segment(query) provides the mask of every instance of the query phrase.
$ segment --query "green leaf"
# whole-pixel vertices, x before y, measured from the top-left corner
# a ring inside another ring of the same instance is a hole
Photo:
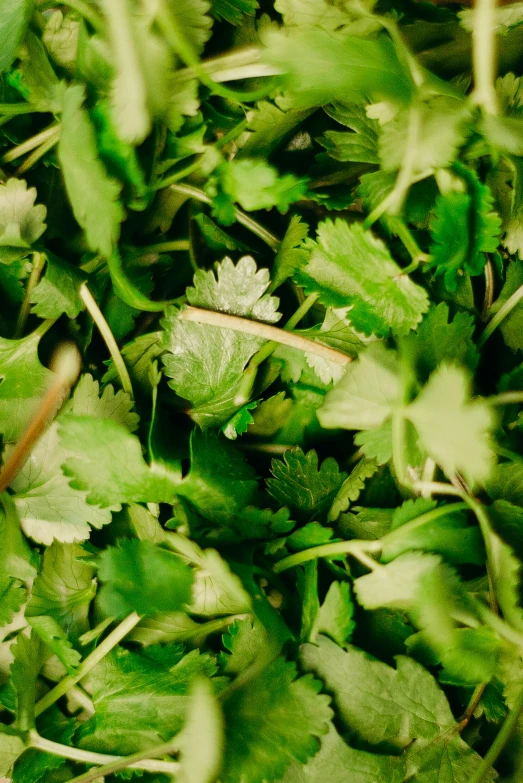
[[[350,307],[350,321],[355,329],[367,335],[387,336],[391,330],[398,335],[406,334],[417,326],[423,314],[429,307],[426,292],[404,275],[381,240],[358,224],[347,225],[343,220],[320,222],[317,242],[309,241],[304,245],[310,254],[307,265],[296,274],[298,284],[303,285],[307,294],[318,293],[320,300],[325,306]]]
[[[46,615],[38,615],[30,618],[29,623],[35,632],[63,664],[68,673],[74,675],[81,661],[82,656],[78,651],[74,649],[65,632],[59,624],[53,617]]]
[[[377,39],[364,39],[353,35],[335,36],[324,30],[297,29],[289,31],[270,31],[264,35],[268,48],[264,58],[271,64],[281,69],[286,76],[284,83],[290,95],[292,106],[301,108],[324,105],[337,100],[358,103],[369,99],[373,102],[384,100],[407,102],[412,89],[409,77],[398,60],[392,41],[384,36]]]
[[[333,501],[327,517],[328,522],[336,521],[341,513],[347,511],[351,502],[354,502],[359,496],[365,485],[365,480],[371,477],[376,473],[378,466],[373,460],[362,458],[356,465],[340,487]]]
[[[361,430],[374,429],[383,425],[390,416],[399,394],[398,361],[395,353],[386,349],[381,343],[376,343],[361,352],[357,360],[348,366],[343,377],[333,389],[325,396],[324,401],[318,411],[318,417],[323,427]]]
[[[274,260],[272,271],[272,282],[269,289],[271,292],[277,289],[286,280],[294,275],[298,269],[302,268],[306,264],[308,252],[302,248],[301,245],[308,235],[308,225],[302,222],[300,216],[292,215],[284,237],[280,244]]]
[[[10,671],[11,677],[11,682],[16,694],[16,707],[17,727],[24,731],[34,728],[34,710],[36,699],[36,684],[39,673],[45,658],[43,644],[32,632],[31,635],[19,634],[12,650],[14,658]]]
[[[8,80],[22,95],[26,99],[40,111],[59,113],[62,109],[64,85],[58,78],[49,60],[42,41],[29,29],[19,52],[19,67],[8,75]]]
[[[101,0],[107,26],[107,32],[111,47],[115,72],[111,87],[111,98],[114,122],[120,136],[124,141],[137,144],[143,141],[149,132],[151,124],[147,104],[146,86],[141,67],[134,21],[128,4],[123,0]]]
[[[453,192],[438,196],[431,225],[432,244],[431,248],[432,264],[436,269],[436,274],[442,274],[447,288],[452,291],[456,290],[458,274],[465,272],[473,276],[481,274],[486,262],[485,252],[494,252],[498,245],[501,226],[500,218],[492,209],[493,200],[489,188],[477,183],[474,190],[469,193]]]
[[[233,676],[239,674],[260,658],[266,654],[268,648],[266,631],[259,621],[246,618],[242,620],[237,620],[229,626],[227,633],[222,638],[224,647],[229,651],[220,655],[220,662],[224,673]]]
[[[178,743],[180,751],[180,761],[183,778],[188,783],[213,783],[220,770],[222,761],[224,734],[223,716],[221,707],[213,692],[211,684],[208,679],[201,678],[196,680],[191,691],[185,726],[180,733]],[[202,746],[202,737],[204,741]]]
[[[11,774],[13,765],[26,749],[25,743],[19,735],[12,729],[7,726],[2,726],[0,733],[0,775],[7,776]]]
[[[0,185],[0,247],[10,247],[29,248],[44,232],[46,228],[45,220],[47,212],[46,207],[41,204],[35,205],[37,193],[35,188],[28,188],[25,180],[10,178],[6,183]]]
[[[266,342],[258,337],[218,327],[210,327],[178,319],[176,309],[167,310],[163,325],[163,345],[167,352],[163,357],[166,373],[171,378],[170,385],[178,395],[192,402],[191,416],[202,428],[226,424],[238,407],[234,400],[243,376],[243,371],[249,359]],[[269,272],[265,269],[257,270],[253,258],[242,257],[236,266],[227,257],[218,266],[216,274],[199,270],[194,276],[194,288],[187,288],[187,297],[191,305],[274,323],[281,317],[276,309],[279,301],[265,293],[269,285]]]
[[[397,608],[404,610],[414,609],[423,578],[437,567],[442,560],[439,556],[414,552],[408,552],[397,557],[390,563],[355,580],[354,587],[355,593],[360,604],[368,609],[375,609],[380,607]]]
[[[211,8],[212,13],[218,20],[222,19],[235,26],[240,25],[245,15],[250,16],[254,15],[259,6],[258,0],[213,0]]]
[[[464,312],[457,312],[449,322],[449,308],[446,303],[442,302],[430,309],[416,331],[402,341],[402,349],[414,366],[424,383],[432,372],[443,362],[463,365],[473,372],[476,368],[479,360],[479,353],[472,339],[475,329],[474,316]]]
[[[236,219],[234,204],[239,203],[242,208],[248,211],[277,207],[282,214],[286,213],[292,203],[299,200],[304,196],[306,188],[306,180],[297,178],[291,174],[281,174],[262,159],[244,158],[221,163],[207,184],[206,192],[212,199],[212,213],[223,225],[231,225]]]
[[[457,150],[463,144],[466,137],[471,117],[469,105],[461,98],[437,95],[422,103],[401,111],[389,122],[383,125],[379,141],[379,150],[382,169],[386,171],[394,171],[401,167],[407,147],[412,157],[412,175],[420,174],[430,169],[445,168],[455,159]],[[410,129],[413,112],[417,112],[419,119],[419,130],[414,141]]]
[[[33,417],[44,393],[55,375],[39,363],[38,350],[40,335],[37,331],[20,340],[0,339],[0,431],[6,441],[14,441],[21,435]]]
[[[54,543],[45,550],[41,569],[32,586],[31,595],[25,614],[28,619],[45,615],[54,618],[63,628],[67,628],[71,638],[75,639],[89,629],[88,616],[90,604],[95,594],[94,569],[83,560],[85,553],[79,545]]]
[[[152,388],[150,377],[150,370],[154,361],[161,355],[162,349],[160,340],[161,332],[151,332],[140,336],[124,345],[122,349],[122,355],[130,374],[134,386],[146,393],[150,393]],[[112,360],[108,369],[102,379],[103,383],[119,381],[119,376]]]
[[[111,419],[97,419],[83,415],[66,414],[60,418],[59,428],[60,442],[67,453],[67,458],[61,467],[70,480],[73,489],[85,491],[88,502],[106,508],[117,508],[121,503],[136,501],[159,502],[174,495],[174,485],[169,481],[165,484],[165,476],[150,469],[143,458],[139,439],[130,433],[126,427]]]
[[[342,162],[358,162],[374,164],[379,163],[378,150],[378,123],[368,117],[364,107],[356,104],[344,104],[338,102],[324,108],[326,113],[338,122],[351,129],[352,133],[327,130],[317,141],[327,150],[330,157]]]
[[[0,72],[4,72],[10,67],[16,56],[18,47],[24,37],[27,26],[33,10],[33,0],[1,0],[0,7],[0,35],[2,39],[2,52],[0,56]]]
[[[111,521],[111,512],[90,503],[87,498],[88,492],[71,486],[61,467],[68,457],[58,436],[58,425],[54,423],[40,439],[11,485],[14,494],[14,500],[24,532],[36,542],[50,545],[54,540],[66,543],[88,539],[91,527],[100,528]]]
[[[247,780],[251,783],[278,780],[284,773],[290,761],[295,760],[304,763],[319,750],[317,737],[325,733],[332,713],[328,706],[329,697],[318,694],[319,683],[309,676],[296,679],[296,666],[279,658],[260,674],[241,688],[232,692],[223,704],[226,721],[226,743],[222,776],[231,783]]]
[[[321,746],[317,754],[310,759],[304,767],[299,767],[296,763],[292,763],[280,783],[323,783],[327,780],[332,783],[364,783],[404,783],[406,771],[403,756],[393,756],[382,753],[374,753],[353,748],[346,744],[331,723],[328,733],[321,738]]]
[[[110,419],[125,426],[131,432],[137,429],[139,418],[133,410],[134,405],[130,395],[122,390],[115,392],[113,385],[106,385],[100,395],[100,385],[98,381],[94,380],[92,374],[83,374],[80,379],[74,391],[72,399],[65,407],[64,411],[81,416],[91,416],[100,419]]]
[[[289,506],[293,512],[297,512],[303,518],[307,519],[314,515],[322,515],[331,503],[346,477],[345,473],[340,472],[337,462],[332,458],[325,459],[318,469],[318,455],[313,449],[305,454],[298,446],[285,453],[282,460],[273,459],[271,469],[273,478],[267,480],[267,487],[270,494],[282,505]]]
[[[84,308],[79,292],[80,287],[85,280],[85,276],[82,271],[58,258],[52,254],[48,254],[45,274],[31,293],[32,313],[43,319],[56,319],[64,313],[71,319],[75,319]]]
[[[120,540],[118,547],[108,547],[100,554],[98,575],[103,585],[97,597],[102,610],[108,616],[123,617],[135,610],[141,615],[149,615],[158,612],[181,611],[190,600],[193,577],[191,572],[178,555],[158,547],[148,541],[130,540]]]
[[[422,740],[417,740],[408,751],[406,755],[407,774],[420,783],[466,783],[477,770],[481,762],[481,757],[473,750],[458,736],[441,739],[437,738],[429,742]],[[487,783],[493,783],[498,777],[493,769],[489,769],[482,778]]]
[[[123,208],[118,200],[120,193],[120,185],[113,179],[109,177],[98,157],[95,134],[86,109],[83,107],[84,97],[84,88],[79,85],[71,85],[65,92],[58,156],[61,164],[67,192],[76,220],[85,231],[88,244],[93,251],[98,251],[106,257],[110,256],[114,246],[119,237],[120,225],[124,216]]]
[[[414,739],[431,740],[454,725],[454,719],[446,698],[434,679],[422,666],[412,659],[402,656],[396,658],[397,669],[371,658],[364,652],[350,646],[345,652],[333,642],[321,636],[314,645],[308,644],[302,647],[301,660],[305,670],[311,671],[324,682],[325,688],[332,694],[334,703],[343,726],[354,739],[375,745],[385,742],[398,750],[405,748]]]
[[[276,0],[275,5],[276,10],[283,16],[286,27],[316,28],[333,31],[350,22],[350,17],[342,3],[334,2],[327,0]]]
[[[207,15],[212,5],[206,0],[180,0],[175,5],[171,6],[170,11],[176,19],[178,24],[183,31],[184,36],[193,49],[198,55],[202,52],[204,45],[211,35],[213,22],[212,18]]]
[[[267,159],[277,149],[282,146],[292,133],[311,113],[310,109],[284,111],[268,101],[262,101],[257,104],[255,109],[248,116],[248,128],[249,134],[239,152],[237,157],[263,158]]]
[[[195,677],[214,675],[216,668],[211,657],[196,650],[183,657],[183,648],[177,645],[164,647],[148,647],[145,655],[140,655],[118,647],[91,671],[90,678],[96,715],[83,725],[80,732],[80,746],[101,752],[113,752],[116,743],[122,755],[146,749],[171,739],[183,726],[191,699],[190,692]]]
[[[523,507],[523,465],[518,462],[511,463],[501,463],[494,467],[485,485],[488,493],[492,500],[503,500],[511,503],[519,507]]]
[[[215,522],[228,521],[252,502],[257,485],[254,479],[255,475],[251,467],[246,463],[241,454],[231,443],[214,433],[202,433],[196,428],[191,435],[191,463],[189,473],[177,489],[177,494],[190,502],[201,515]]]
[[[54,62],[69,73],[74,73],[76,62],[81,21],[72,14],[65,14],[59,10],[53,10],[47,18],[45,26],[42,35],[42,40],[49,54]]]
[[[332,582],[330,587],[315,619],[312,630],[312,640],[319,634],[323,634],[329,637],[342,647],[350,640],[356,624],[353,619],[354,608],[351,597],[349,585],[345,582]]]
[[[449,476],[454,476],[459,471],[471,482],[481,481],[487,478],[493,463],[493,454],[490,447],[489,434],[492,423],[492,411],[486,403],[470,399],[470,380],[466,371],[455,366],[443,364],[430,376],[427,384],[412,404],[406,408],[405,414],[414,424],[424,447]]]
[[[523,350],[523,343],[521,330],[523,326],[523,306],[521,302],[518,302],[502,321],[499,327],[506,345],[514,351]],[[490,311],[493,316],[509,298],[523,283],[523,261],[516,259],[507,265],[506,279],[502,289],[496,301]]]
[[[250,610],[251,606],[251,599],[238,576],[232,572],[225,560],[213,549],[202,550],[198,545],[182,536],[169,537],[170,545],[188,562],[196,566],[190,606],[186,607],[190,613],[203,616],[208,616],[234,614]]]

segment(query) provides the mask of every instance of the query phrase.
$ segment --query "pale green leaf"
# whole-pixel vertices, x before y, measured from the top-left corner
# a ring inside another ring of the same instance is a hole
[[[0,35],[2,39],[2,51],[0,57],[0,72],[6,71],[15,59],[18,47],[24,36],[33,8],[33,0],[1,0],[0,5]]]
[[[25,180],[10,178],[5,183],[0,185],[0,247],[12,247],[29,248],[43,233],[46,227],[45,220],[47,212],[46,207],[41,204],[35,205],[37,193],[35,188],[28,188]]]
[[[224,723],[221,705],[216,698],[209,680],[201,678],[196,680],[190,693],[190,699],[185,724],[179,736],[178,744],[180,755],[181,772],[186,783],[214,783],[221,767],[224,741]]]
[[[108,175],[98,156],[94,129],[90,121],[87,111],[83,106],[84,98],[84,88],[79,85],[72,85],[65,91],[60,140],[58,147],[58,153],[67,191],[76,220],[85,231],[88,244],[94,251],[98,251],[106,257],[110,255],[119,236],[120,224],[124,216],[123,209],[119,201],[120,185]]]
[[[343,646],[349,641],[356,625],[353,619],[354,608],[351,597],[349,585],[345,582],[332,582],[312,626],[311,641],[319,634],[323,634],[334,640],[338,645]]]
[[[450,477],[460,472],[471,482],[486,480],[493,465],[493,455],[489,441],[489,434],[493,422],[491,409],[485,402],[470,399],[470,380],[465,370],[451,365],[442,364],[430,377],[427,384],[417,398],[406,410],[406,416],[414,423],[424,447]]]
[[[47,254],[47,263],[45,273],[31,293],[32,313],[43,319],[56,319],[64,313],[71,319],[75,319],[84,308],[79,292],[80,287],[86,278],[83,272],[72,265],[65,262],[52,254]]]
[[[61,67],[69,73],[75,72],[76,60],[81,23],[79,19],[70,14],[65,14],[59,10],[54,10],[48,17],[42,35],[42,40],[52,59]]]

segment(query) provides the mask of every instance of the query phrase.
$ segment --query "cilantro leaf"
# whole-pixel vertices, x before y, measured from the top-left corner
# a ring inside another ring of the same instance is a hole
[[[235,202],[248,211],[277,207],[281,213],[286,213],[290,205],[304,196],[307,182],[291,174],[279,175],[277,170],[261,159],[242,159],[221,163],[214,175],[207,184],[207,193],[213,200],[212,213],[222,225],[231,225],[235,220]]]
[[[519,301],[502,321],[500,327],[506,345],[514,351],[523,350],[523,342],[521,338],[521,329],[523,322],[523,305]],[[523,283],[523,261],[517,259],[508,264],[505,282],[499,296],[491,309],[491,314],[495,314],[509,298]]]
[[[493,461],[493,456],[489,442],[489,432],[492,426],[492,414],[490,408],[483,402],[470,399],[470,381],[466,371],[454,366],[442,364],[431,376],[427,384],[417,398],[406,410],[406,415],[414,424],[424,446],[448,475],[453,476],[458,470],[471,482],[484,480],[489,474]]]
[[[352,601],[348,584],[343,582],[333,582],[330,587],[314,621],[312,632],[312,639],[318,634],[323,634],[329,637],[342,647],[350,640],[356,624],[353,619],[354,607]]]
[[[53,377],[53,373],[46,369],[40,362],[38,355],[38,348],[40,340],[40,334],[36,331],[21,340],[11,340],[0,337],[0,399],[1,403],[0,420],[0,430],[7,441],[14,441],[20,436],[35,413],[39,401]]]
[[[467,272],[471,275],[480,275],[486,263],[485,252],[493,252],[498,245],[501,223],[497,214],[491,211],[493,200],[488,188],[477,183],[475,187],[474,199],[471,193],[453,192],[438,196],[431,225],[432,244],[431,248],[432,264],[436,269],[436,274],[443,274],[445,283],[449,290],[456,290],[458,273]],[[468,242],[462,241],[468,236]]]
[[[52,254],[48,254],[45,274],[31,293],[32,313],[43,319],[51,318],[55,319],[64,313],[70,318],[75,319],[84,308],[84,306],[79,294],[79,290],[85,278],[81,271]]]
[[[53,61],[65,70],[70,73],[74,72],[76,64],[79,37],[81,24],[79,19],[71,14],[65,14],[61,11],[57,9],[49,13],[42,35],[42,40],[47,50]]]
[[[35,205],[37,193],[35,188],[28,188],[25,180],[11,178],[4,184],[0,185],[0,246],[7,247],[29,248],[44,232],[46,228],[45,220],[47,211],[45,206],[41,204]]]
[[[180,733],[178,741],[180,749],[180,761],[184,779],[189,783],[213,783],[221,767],[223,748],[223,717],[220,705],[213,692],[211,682],[205,678],[198,678],[192,688],[185,726]],[[202,749],[201,737],[205,737],[205,744]]]
[[[0,733],[0,775],[7,776],[12,772],[12,768],[17,759],[20,757],[26,748],[25,743],[18,733],[6,726],[2,726]]]
[[[259,7],[258,0],[213,0],[211,8],[213,16],[219,19],[223,19],[233,25],[238,26],[242,21],[244,15],[251,16],[255,13],[256,9]]]
[[[254,679],[242,688],[232,692],[224,704],[226,723],[226,739],[223,774],[225,778],[233,783],[248,779],[252,783],[277,780],[282,776],[290,761],[294,759],[303,763],[318,750],[318,737],[325,733],[332,713],[328,706],[329,698],[318,694],[319,684],[310,676],[296,679],[296,666],[279,658]]]
[[[18,47],[24,36],[33,9],[31,0],[3,0],[0,9],[0,33],[3,42],[2,53],[0,57],[0,72],[6,71],[15,59]]]
[[[335,103],[325,108],[326,113],[340,123],[351,129],[352,133],[328,130],[317,141],[326,148],[328,155],[336,160],[344,162],[348,161],[374,164],[379,163],[377,123],[368,117],[363,107],[356,104],[349,104]]]
[[[318,469],[318,455],[313,449],[305,454],[299,447],[285,453],[283,460],[273,460],[271,470],[273,478],[267,480],[267,487],[270,494],[282,505],[286,505],[305,519],[324,513],[346,477],[345,473],[339,471],[338,463],[332,458],[327,458]]]
[[[434,739],[440,732],[453,726],[454,719],[446,698],[431,675],[418,663],[404,656],[398,656],[396,669],[371,658],[363,652],[351,646],[344,651],[330,640],[321,636],[315,645],[307,644],[302,647],[301,660],[304,668],[322,679],[326,687],[331,694],[343,725],[350,734],[361,741],[375,745],[385,742],[399,750],[405,747],[415,738]]]
[[[225,424],[238,407],[234,400],[247,362],[264,341],[258,337],[220,328],[211,328],[178,319],[175,310],[168,310],[163,323],[163,345],[167,352],[163,357],[163,362],[172,387],[178,395],[192,402],[191,415],[197,423],[204,427]],[[257,270],[252,257],[243,257],[235,267],[228,257],[218,265],[217,273],[198,271],[194,279],[194,287],[187,290],[189,304],[273,323],[281,317],[276,309],[278,300],[265,293],[269,285],[268,270]]]
[[[378,468],[377,464],[371,460],[364,458],[358,462],[339,489],[333,501],[327,517],[329,522],[335,521],[341,513],[347,511],[350,503],[356,501],[364,487],[366,479],[372,477],[376,472]]]
[[[89,246],[106,257],[110,255],[119,235],[121,222],[124,216],[123,209],[118,199],[120,192],[120,185],[107,174],[97,154],[95,133],[84,105],[84,89],[79,85],[72,85],[65,91],[61,133],[58,149],[58,156],[61,164],[66,187],[76,219],[85,232]]]
[[[256,106],[255,110],[248,115],[248,126],[249,134],[238,155],[240,159],[245,156],[252,158],[268,158],[271,153],[284,144],[289,135],[310,115],[311,109],[283,111],[277,106],[267,101],[261,101]]]
[[[299,216],[292,215],[285,236],[280,244],[275,257],[272,272],[272,282],[268,291],[272,292],[278,288],[286,280],[294,275],[296,271],[305,265],[307,258],[307,251],[300,246],[308,235],[308,225],[302,222]]]
[[[399,395],[398,363],[395,353],[386,349],[381,343],[376,343],[360,353],[358,360],[348,366],[343,377],[333,389],[325,396],[324,401],[318,411],[318,417],[323,427],[342,427],[348,429],[364,430],[377,428],[384,424],[392,412],[392,408]]]
[[[309,293],[318,293],[321,302],[326,306],[339,307],[351,306],[350,319],[353,327],[367,335],[386,336],[390,330],[399,335],[406,334],[418,324],[422,315],[428,308],[428,301],[425,291],[401,273],[401,269],[392,258],[383,242],[357,224],[350,225],[339,220],[322,222],[318,229],[318,238],[316,242],[310,241],[304,245],[310,253],[307,265],[297,273],[296,280]]]
[[[123,617],[133,610],[142,615],[160,612],[179,611],[189,602],[192,582],[192,575],[190,570],[176,554],[157,547],[148,541],[124,540],[116,547],[109,547],[100,554],[98,574],[103,585],[98,596],[99,604],[107,616]]]

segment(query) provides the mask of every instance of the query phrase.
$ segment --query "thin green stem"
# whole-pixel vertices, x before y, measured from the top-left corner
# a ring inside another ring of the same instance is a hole
[[[57,321],[59,319],[46,319],[31,333],[36,336],[40,339],[48,332]]]
[[[480,601],[475,601],[475,609],[478,615],[485,624],[489,626],[503,639],[516,647],[522,655],[523,651],[523,636],[490,608]]]
[[[504,303],[486,326],[477,343],[478,347],[481,348],[506,317],[507,317],[523,298],[523,286],[520,286]]]
[[[228,80],[220,77],[223,72],[226,76],[229,73],[235,74],[246,67],[253,65],[257,65],[262,69],[261,57],[262,49],[255,47],[236,50],[219,56],[202,61],[198,64],[205,72],[217,82]],[[197,77],[197,73],[195,69],[191,67],[185,67],[177,70],[173,77],[177,81],[188,81]]]
[[[153,254],[188,251],[190,246],[189,240],[173,240],[136,248],[136,251],[142,256]]]
[[[251,359],[244,373],[240,387],[234,401],[238,405],[242,405],[249,401],[256,378],[258,369],[261,364],[272,355],[280,343],[273,340],[265,344]],[[292,330],[302,319],[315,303],[318,298],[318,294],[314,293],[308,296],[287,322],[284,327],[285,330]]]
[[[48,113],[48,110],[38,108],[28,103],[0,103],[0,116],[7,117],[13,117],[26,114],[35,113]],[[57,4],[53,0],[53,5]]]
[[[22,304],[18,316],[14,335],[15,339],[20,338],[23,334],[31,308],[31,297],[34,289],[38,283],[44,266],[46,261],[46,256],[36,251],[33,255],[33,266],[26,287]]]
[[[277,573],[321,557],[332,557],[338,555],[351,555],[367,566],[371,570],[375,570],[381,566],[365,553],[380,551],[381,547],[380,541],[354,540],[349,541],[344,541],[325,544],[298,552],[279,561],[274,565],[273,570]]]
[[[495,86],[496,64],[495,41],[495,0],[476,0],[474,15],[472,36],[473,50],[474,100],[486,113],[495,114],[499,111]]]
[[[523,404],[523,391],[510,391],[484,398],[483,399],[486,403],[492,406],[500,406],[514,404]]]
[[[3,164],[13,161],[38,147],[49,139],[54,137],[59,127],[56,123],[54,123],[44,130],[28,139],[24,142],[12,148],[2,156],[1,161]]]
[[[40,751],[76,762],[99,766],[127,761],[128,757],[119,756],[94,752],[65,745],[46,739],[33,730],[30,734],[30,746]],[[151,759],[148,753],[146,758],[126,765],[131,768],[144,771],[171,774],[178,773],[180,764],[176,762],[158,761]]]
[[[125,757],[120,757],[99,767],[96,767],[83,774],[72,779],[67,783],[91,783],[126,768],[132,767],[139,768],[135,766],[146,759],[151,760],[155,758],[173,753],[176,748],[176,737],[175,739],[152,748],[148,750],[138,752]],[[180,764],[175,762],[170,762],[171,774],[180,772]]]
[[[58,3],[54,0],[45,0],[37,4],[40,11],[49,8],[54,8],[58,5],[62,5],[67,7],[76,12],[86,20],[93,28],[99,32],[104,32],[104,20],[94,7],[84,0],[62,0]]]
[[[33,151],[14,172],[17,177],[27,171],[50,150],[58,143],[60,136],[60,127],[59,125],[56,133]]]
[[[439,482],[435,482],[415,481],[413,484],[413,489],[420,494],[425,493],[429,496],[434,494],[439,495],[447,495],[456,496],[462,498],[463,493],[455,487],[450,484]]]
[[[406,440],[405,436],[406,422],[403,406],[399,406],[393,411],[392,420],[392,462],[396,479],[401,487],[410,488],[407,475],[407,463],[405,458]]]
[[[508,740],[517,723],[523,709],[523,688],[522,688],[515,701],[513,706],[496,737],[483,759],[470,779],[468,783],[480,783],[495,763]]]
[[[88,655],[80,665],[76,674],[67,676],[42,698],[37,703],[35,707],[35,714],[37,717],[68,692],[70,688],[79,682],[136,626],[140,619],[140,616],[134,612],[129,615],[107,636],[93,652]]]
[[[352,361],[351,357],[341,352],[298,334],[265,323],[220,312],[189,306],[180,311],[178,315],[180,319],[254,335],[261,338],[274,341],[281,344],[307,352],[312,353],[344,367]]]
[[[402,274],[409,274],[417,269],[421,263],[426,263],[431,257],[421,250],[412,233],[405,224],[403,220],[397,216],[392,215],[387,218],[388,225],[392,232],[398,236],[411,257],[412,263],[406,268],[402,270]]]
[[[196,172],[200,169],[203,155],[200,155],[194,162],[159,181],[154,188],[157,190],[161,190],[174,184]]]
[[[121,381],[123,390],[129,394],[132,400],[134,398],[131,380],[126,366],[113,334],[104,316],[94,298],[84,282],[80,288],[80,296],[85,306],[99,330],[102,337],[108,349]]]
[[[235,215],[237,221],[261,239],[276,253],[280,245],[280,240],[271,233],[252,218],[240,210],[236,208]],[[184,183],[180,183],[169,186],[175,191],[186,195],[208,205],[212,204],[212,200],[200,189]]]

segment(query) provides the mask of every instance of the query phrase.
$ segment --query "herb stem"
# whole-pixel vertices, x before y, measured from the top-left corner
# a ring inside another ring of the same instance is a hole
[[[24,296],[17,320],[14,336],[15,339],[20,338],[23,334],[31,308],[31,298],[33,291],[39,280],[46,261],[45,255],[36,251],[33,255],[33,265],[25,291]]]
[[[476,103],[488,114],[496,114],[498,110],[497,97],[495,87],[496,58],[495,45],[495,0],[476,0],[472,29],[474,90],[473,95]]]
[[[485,756],[470,779],[468,783],[481,783],[487,773],[496,761],[504,747],[516,725],[523,709],[523,687],[517,697],[512,708],[504,722],[494,741],[487,752]]]
[[[107,776],[126,768],[132,768],[143,769],[143,767],[138,765],[140,762],[145,763],[145,759],[150,763],[149,770],[155,763],[152,759],[173,753],[176,748],[176,742],[172,740],[143,751],[139,751],[133,754],[122,757],[115,757],[112,761],[92,769],[83,774],[72,779],[67,783],[89,783],[103,779]],[[181,765],[177,762],[163,762],[169,764],[169,774],[178,773]],[[161,771],[157,769],[151,771]]]
[[[251,217],[240,210],[236,208],[235,213],[236,220],[242,225],[261,239],[276,253],[280,245],[280,240]],[[175,191],[186,195],[208,205],[212,204],[212,200],[200,189],[184,183],[170,185],[171,189]]]
[[[55,136],[59,126],[55,123],[44,130],[28,139],[24,142],[12,148],[2,156],[1,161],[4,164],[13,161],[36,148],[49,139]]]
[[[503,304],[487,325],[477,341],[478,348],[481,348],[506,317],[507,317],[523,298],[523,286],[520,286]]]
[[[321,557],[331,557],[337,555],[350,555],[356,558],[371,570],[375,570],[380,567],[380,564],[369,556],[367,552],[378,552],[381,548],[381,542],[377,541],[358,540],[354,539],[349,541],[335,542],[321,545],[304,550],[291,555],[279,561],[274,565],[273,569],[275,573],[279,573],[285,570]]]
[[[46,109],[41,109],[29,103],[23,102],[17,103],[0,103],[0,116],[6,118],[33,113],[48,113]],[[53,0],[53,5],[56,5],[55,0]]]
[[[190,246],[189,240],[173,240],[136,248],[140,255],[141,256],[152,254],[159,254],[164,253],[188,251]]]
[[[104,316],[86,284],[84,282],[80,288],[80,296],[85,306],[99,330],[113,361],[121,381],[123,390],[128,393],[132,400],[134,398],[131,380],[126,366],[113,334]]]
[[[387,222],[392,232],[397,235],[408,252],[411,257],[412,261],[410,265],[402,270],[402,274],[409,274],[417,269],[421,263],[427,262],[430,258],[428,254],[422,251],[416,241],[412,233],[405,224],[403,220],[397,216],[392,215],[388,217]]]
[[[65,745],[46,739],[33,730],[30,734],[30,746],[35,749],[80,763],[99,766],[127,761],[128,757],[109,755],[81,749]],[[125,765],[131,768],[144,771],[171,774],[176,774],[179,770],[178,762],[158,761],[151,759],[147,752],[147,758]]]
[[[523,404],[523,391],[510,391],[484,398],[486,403],[492,406],[499,406],[515,404]]]
[[[15,176],[19,176],[27,171],[41,158],[58,143],[60,136],[60,126],[57,126],[55,134],[34,150],[15,171]]]
[[[223,313],[189,306],[179,312],[178,317],[184,320],[232,330],[253,335],[317,355],[338,365],[345,366],[352,361],[351,357],[334,349],[292,332],[265,323]]]
[[[88,655],[80,665],[75,675],[68,675],[43,697],[39,700],[35,706],[35,717],[40,715],[87,675],[138,623],[141,618],[135,611],[129,615],[106,637],[95,650]]]

